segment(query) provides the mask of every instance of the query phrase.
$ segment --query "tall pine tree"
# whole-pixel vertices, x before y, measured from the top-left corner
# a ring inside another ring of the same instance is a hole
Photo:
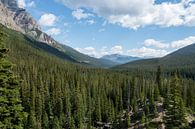
[[[187,123],[185,119],[185,110],[183,102],[181,95],[181,87],[178,76],[175,73],[175,77],[172,80],[170,86],[170,91],[168,92],[168,96],[166,100],[168,105],[166,106],[165,119],[164,117],[166,128],[169,129],[173,129],[177,128],[181,129],[186,127],[186,123]]]
[[[23,128],[24,120],[26,116],[26,113],[23,112],[23,108],[21,104],[19,88],[18,81],[11,71],[12,69],[12,64],[6,59],[6,55],[8,51],[9,50],[4,47],[3,43],[5,35],[4,33],[0,31],[0,128],[3,129],[21,129]]]

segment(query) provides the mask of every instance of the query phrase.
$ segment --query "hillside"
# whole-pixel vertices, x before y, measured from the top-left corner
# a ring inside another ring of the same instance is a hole
[[[51,46],[48,46],[44,43],[40,45],[40,43],[29,38],[22,34],[5,28],[1,26],[0,31],[6,32],[5,43],[9,50],[9,60],[14,63],[14,73],[20,77],[20,90],[22,105],[24,107],[24,111],[28,114],[26,121],[24,123],[24,127],[28,129],[35,129],[56,128],[60,129],[67,128],[73,129],[78,128],[82,129],[85,128],[114,128],[119,129],[129,127],[133,128],[138,127],[143,128],[144,126],[156,128],[162,126],[161,120],[156,120],[154,114],[163,112],[156,110],[160,107],[154,104],[158,102],[158,100],[154,100],[154,94],[157,99],[158,97],[155,88],[157,85],[153,79],[151,80],[144,76],[139,77],[131,75],[122,74],[111,70],[87,68],[64,60],[65,56]],[[182,80],[182,86],[185,86],[187,91],[183,96],[186,106],[194,111],[193,105],[194,99],[194,82],[190,80]],[[160,94],[165,93],[167,88],[170,85],[164,85],[167,83],[167,79],[162,79],[162,83],[165,88],[160,90]],[[190,97],[186,97],[187,93]],[[142,89],[144,91],[138,91]],[[159,103],[163,103],[160,100]],[[163,117],[162,115],[158,117]]]
[[[130,62],[126,64],[121,65],[114,67],[114,69],[127,70],[133,70],[137,69],[151,71],[156,71],[154,70],[158,67],[156,66],[160,66],[165,70],[170,71],[174,71],[177,69],[188,74],[192,74],[195,73],[195,44],[194,44],[187,46],[176,51],[166,56],[161,58],[147,59]]]
[[[116,65],[116,63],[106,60],[98,59],[91,57],[88,56],[78,52],[70,47],[64,45],[60,45],[67,51],[60,51],[60,50],[45,43],[41,42],[40,42],[29,36],[24,35],[19,32],[8,29],[2,25],[0,25],[1,29],[9,35],[9,40],[13,40],[13,41],[17,39],[21,41],[21,46],[26,46],[26,45],[32,49],[32,51],[36,50],[46,53],[51,55],[49,56],[54,56],[64,60],[67,61],[81,65],[93,67],[100,67],[104,68],[109,67]],[[20,50],[17,51],[24,51],[24,49]],[[14,42],[13,45],[16,45]],[[15,49],[14,47],[13,49]]]
[[[153,99],[154,95],[158,98],[155,88],[157,85],[153,79],[151,80],[147,78],[126,75],[111,70],[87,68],[70,62],[64,61],[65,56],[52,47],[41,44],[21,34],[5,28],[1,26],[0,31],[6,32],[5,43],[9,50],[9,60],[15,64],[14,69],[14,73],[20,77],[20,90],[22,105],[24,107],[24,111],[28,114],[26,121],[24,121],[24,127],[28,129],[34,128],[39,129],[52,128],[60,128],[58,129],[68,128],[72,129],[79,128],[81,129],[86,128],[114,128],[119,129],[129,127],[133,128],[138,127],[143,128],[144,126],[157,128],[163,125],[158,118],[163,116],[155,116],[153,115],[159,112],[159,114],[163,111],[158,111],[159,105],[155,105],[158,101]],[[193,105],[194,99],[194,82],[190,80],[182,80],[182,85],[187,84],[186,90],[187,91],[183,96],[186,106],[194,111]],[[165,93],[167,88],[170,85],[163,85],[167,83],[167,79],[163,79],[162,82],[164,89],[160,88],[160,94]],[[137,92],[142,88],[143,92]],[[186,97],[187,94],[192,97]],[[159,103],[163,103],[160,100]]]
[[[62,48],[66,51],[63,51],[68,55],[75,59],[76,60],[80,63],[85,64],[90,66],[94,66],[104,68],[106,68],[118,65],[118,63],[113,61],[111,61],[107,59],[99,59],[92,57],[89,56],[79,52],[74,49],[70,47],[65,45],[59,44],[61,47]]]
[[[91,47],[83,49],[87,53],[92,53],[100,55],[107,53],[128,53],[134,55],[135,52],[142,53],[137,56],[147,57],[148,50],[152,52],[151,55],[157,54],[152,47],[156,47],[171,51],[170,44],[164,44],[164,42],[154,40],[156,36],[159,37],[158,31],[162,27],[156,27],[153,29],[147,27],[147,31],[132,30],[132,31],[123,30],[125,25],[116,22],[117,19],[130,25],[134,21],[142,23],[141,28],[144,29],[145,25],[141,22],[153,22],[153,14],[155,14],[155,21],[158,20],[158,11],[162,14],[168,15],[172,11],[179,13],[175,8],[184,4],[176,3],[161,3],[157,3],[152,0],[150,5],[142,1],[112,1],[112,5],[109,1],[96,2],[95,0],[90,2],[86,0],[82,1],[60,0],[45,1],[25,0],[0,0],[0,108],[0,129],[195,129],[195,44],[182,48],[162,58],[146,59],[115,54],[111,55],[107,55],[99,59],[83,54],[68,46],[59,43],[40,28],[39,23],[25,9],[32,7],[34,11],[30,12],[37,17],[34,13],[41,13],[40,10],[50,13],[60,18],[65,17],[61,22],[52,24],[48,29],[54,27],[66,30],[63,26],[67,26],[68,32],[66,37],[63,32],[59,36],[67,39],[75,46],[73,42],[78,43],[89,43]],[[133,7],[137,7],[143,11],[140,15],[142,20],[138,18],[132,18],[137,14],[129,15],[129,11],[139,13],[140,11]],[[187,7],[193,5],[193,2],[184,1],[187,11],[191,13],[192,10]],[[140,41],[153,34],[154,39],[145,40],[143,44]],[[110,20],[115,21],[117,25],[123,27],[121,32]],[[191,43],[195,41],[195,36],[183,40],[187,43],[190,38]],[[159,32],[165,36],[172,38],[173,34]],[[112,43],[120,40],[119,45],[111,47]],[[137,41],[137,45],[127,44]],[[66,3],[76,5],[69,7]],[[164,16],[160,15],[160,21],[162,21]],[[173,22],[175,21],[169,17],[165,17]],[[51,20],[44,20],[43,24],[46,25],[46,22]],[[85,1],[92,6],[87,7]],[[83,44],[75,45],[81,48]],[[102,42],[104,38],[109,42]],[[188,18],[182,15],[183,20]],[[63,7],[59,2],[63,1]],[[100,15],[104,12],[104,18]],[[161,23],[155,23],[152,27]],[[180,39],[179,44],[184,43]],[[144,46],[139,49],[140,44]],[[121,63],[127,63],[122,65],[117,65]],[[100,26],[103,29],[97,30]],[[146,13],[148,9],[151,13]],[[123,12],[128,12],[125,16]],[[108,14],[113,12],[113,16]],[[128,50],[128,46],[133,47]],[[143,7],[147,5],[147,9]],[[173,29],[165,29],[169,31]],[[177,45],[178,41],[174,41]],[[102,45],[102,49],[98,47]],[[107,16],[110,16],[108,21]],[[153,10],[149,5],[155,9]]]
[[[70,61],[76,63],[84,64],[93,67],[103,67],[105,68],[113,66],[117,64],[111,61],[103,59],[98,59],[82,54],[70,47],[61,44],[56,41],[50,36],[43,32],[35,19],[24,9],[18,7],[17,2],[16,0],[11,0],[13,1],[7,0],[0,0],[0,10],[1,8],[0,17],[0,23],[8,28],[9,28],[18,32],[22,33],[26,40],[36,47],[40,48],[68,61]],[[17,34],[19,36],[23,36],[18,34]]]

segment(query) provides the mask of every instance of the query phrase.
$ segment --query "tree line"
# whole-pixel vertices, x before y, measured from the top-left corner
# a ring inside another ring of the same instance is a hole
[[[87,68],[83,66],[72,64],[47,53],[38,48],[34,48],[22,37],[20,35],[7,32],[9,36],[4,36],[3,32],[1,32],[0,41],[1,42],[0,49],[0,85],[0,128],[8,128],[43,129],[85,129],[104,127],[120,129],[123,128],[127,128],[137,124],[140,127],[144,127],[149,128],[153,126],[151,120],[159,116],[158,103],[163,103],[162,109],[165,114],[163,117],[163,122],[155,124],[155,128],[163,124],[169,129],[174,128],[188,128],[188,123],[186,119],[186,116],[189,112],[193,114],[195,110],[195,84],[193,80],[182,78],[177,72],[171,77],[164,77],[160,67],[158,67],[157,72],[154,73],[154,78],[149,78],[142,73],[131,74],[131,75],[109,70],[94,68]],[[3,42],[10,49],[8,57],[6,58],[7,49],[4,47]],[[15,65],[12,69],[12,66],[7,60],[11,60]],[[12,70],[19,79],[13,75]]]

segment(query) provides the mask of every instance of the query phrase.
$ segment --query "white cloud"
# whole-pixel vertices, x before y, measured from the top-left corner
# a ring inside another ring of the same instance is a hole
[[[140,48],[137,48],[128,50],[128,54],[132,56],[145,57],[161,57],[166,55],[172,52],[173,51],[174,51],[181,48],[192,44],[195,43],[195,36],[189,36],[189,37],[179,40],[173,41],[169,43],[163,43],[154,39],[148,39],[144,41],[144,46]],[[155,47],[153,48],[150,47]]]
[[[167,43],[163,43],[154,39],[148,39],[144,41],[144,46],[149,47],[154,47],[158,49],[171,49],[176,50],[181,48],[192,44],[195,43],[195,36],[190,36],[188,37],[187,37],[183,39],[174,41]]]
[[[165,50],[158,49],[154,49],[145,47],[133,49],[131,49],[126,52],[124,51],[122,46],[113,46],[113,47],[109,49],[108,47],[103,47],[99,50],[98,50],[93,47],[80,48],[76,48],[76,50],[80,52],[88,55],[94,57],[99,58],[105,55],[116,54],[123,54],[131,56],[142,57],[160,57],[164,56],[169,53]]]
[[[52,28],[46,31],[46,33],[50,35],[59,35],[61,32],[61,30],[57,28]]]
[[[107,25],[107,21],[105,20],[102,25],[102,26],[106,26]]]
[[[70,24],[65,22],[64,25],[66,27]]]
[[[102,28],[97,31],[100,32],[100,33],[105,31],[105,28]]]
[[[120,25],[120,26],[132,29],[137,29],[140,27],[142,27],[150,25],[156,25],[164,27],[177,26],[185,25],[188,26],[195,26],[195,0],[183,0],[177,3],[165,2],[158,4],[155,3],[155,0],[104,0],[106,1],[98,0],[57,0],[64,3],[64,5],[73,9],[84,8],[91,10],[99,16],[100,16],[106,19],[109,23],[116,24]],[[80,14],[83,14],[83,11],[80,11]],[[84,18],[88,15],[82,15]],[[77,18],[81,19],[81,16]]]
[[[91,16],[93,16],[93,15],[89,13],[85,13],[83,9],[76,9],[76,10],[72,12],[72,16],[78,20],[85,19],[86,19]]]
[[[34,1],[32,0],[17,0],[18,4],[18,7],[21,8],[31,7],[35,7],[36,6]]]
[[[144,45],[148,47],[152,47],[150,46],[161,49],[169,48],[169,44],[162,43],[159,41],[152,39],[148,39],[144,41]]]
[[[54,14],[48,13],[44,14],[43,14],[39,20],[38,23],[42,26],[53,26],[55,23],[57,19],[57,18]]]
[[[189,36],[189,37],[179,40],[174,41],[167,43],[161,42],[157,40],[153,39],[148,39],[144,41],[143,46],[139,48],[135,48],[128,50],[124,50],[122,46],[121,45],[117,45],[110,48],[106,47],[103,47],[99,50],[93,47],[79,48],[75,48],[80,52],[98,58],[104,56],[104,55],[117,54],[121,54],[138,57],[162,57],[178,49],[189,45],[195,43],[195,36]]]
[[[189,37],[188,37],[182,40],[174,41],[171,43],[171,47],[174,49],[178,49],[192,44],[195,43],[195,36],[191,36]]]
[[[98,50],[93,47],[79,48],[75,48],[76,50],[87,55],[94,57],[99,58],[105,55],[116,54],[123,54],[123,50],[122,46],[117,45],[119,46],[114,46],[111,48],[110,49],[106,47],[103,47],[99,50]]]
[[[165,50],[157,49],[155,49],[144,47],[140,48],[131,49],[127,51],[129,55],[139,57],[161,57],[166,55],[169,53]]]
[[[112,46],[110,53],[113,54],[123,54],[123,47],[118,45],[113,47]]]
[[[27,3],[27,7],[36,7],[36,5],[34,1],[29,1],[29,3]]]
[[[99,54],[94,47],[88,47],[84,48],[75,48],[76,50],[87,55],[94,57],[99,57]]]
[[[18,7],[21,8],[25,8],[26,6],[25,0],[18,0]]]
[[[93,20],[87,20],[87,22],[90,26],[91,25],[95,24],[95,21]]]

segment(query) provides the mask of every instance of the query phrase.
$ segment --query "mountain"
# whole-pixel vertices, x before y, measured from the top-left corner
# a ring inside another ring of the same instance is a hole
[[[168,55],[161,58],[147,59],[136,61],[131,62],[121,65],[114,67],[116,69],[126,69],[124,70],[131,69],[137,69],[152,70],[156,69],[156,67],[160,65],[163,68],[169,70],[176,70],[174,69],[186,70],[192,72],[194,71],[195,73],[195,44],[194,44],[187,46],[176,51]]]
[[[40,48],[50,52],[55,50],[55,54],[58,53],[57,56],[71,62],[83,64],[90,66],[101,67],[110,67],[118,64],[111,61],[103,59],[98,59],[82,54],[70,47],[61,44],[56,41],[50,36],[43,32],[37,22],[26,10],[18,7],[17,2],[16,0],[0,0],[0,23],[8,28],[12,29],[21,33],[25,35],[24,37],[33,42],[37,42],[41,43],[36,46],[38,47],[42,47]]]
[[[38,24],[37,22],[25,9],[21,8],[18,7],[17,2],[16,0],[0,0],[0,11],[1,9],[0,16],[0,23],[11,29],[15,30],[32,37],[38,41],[46,43],[52,46],[54,46],[58,44],[53,38],[46,34],[47,33],[42,32],[41,28]]]
[[[101,59],[105,59],[115,62],[119,64],[122,64],[127,63],[131,61],[139,60],[142,58],[129,56],[117,54],[112,54],[110,55],[106,55],[102,57],[101,58]]]

